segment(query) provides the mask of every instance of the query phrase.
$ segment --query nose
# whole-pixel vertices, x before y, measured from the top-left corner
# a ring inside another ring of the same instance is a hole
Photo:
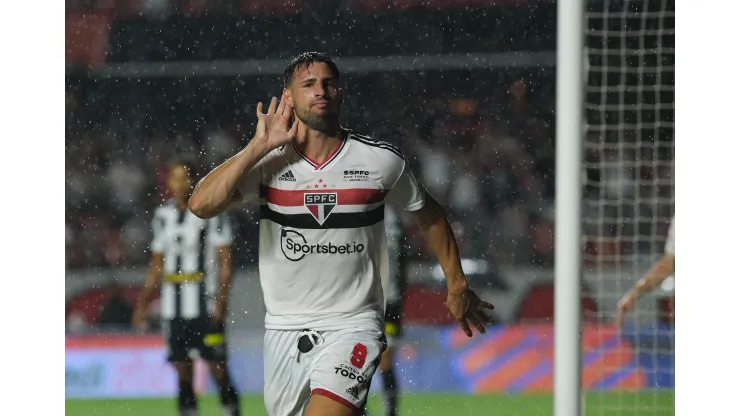
[[[314,89],[314,93],[315,97],[325,97],[326,95],[326,88],[321,84],[317,83],[317,84]]]

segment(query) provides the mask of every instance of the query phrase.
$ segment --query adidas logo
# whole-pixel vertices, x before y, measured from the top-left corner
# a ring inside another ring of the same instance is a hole
[[[279,181],[283,181],[296,182],[296,179],[291,170],[289,170],[278,178]]]
[[[351,387],[349,387],[346,391],[350,396],[356,400],[359,400],[358,388],[355,386]]]

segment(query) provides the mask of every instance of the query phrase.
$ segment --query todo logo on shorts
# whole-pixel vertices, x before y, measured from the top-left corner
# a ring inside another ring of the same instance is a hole
[[[341,364],[335,368],[335,374],[356,382],[358,387],[365,387],[370,381],[368,377],[362,372],[352,367],[345,364]]]

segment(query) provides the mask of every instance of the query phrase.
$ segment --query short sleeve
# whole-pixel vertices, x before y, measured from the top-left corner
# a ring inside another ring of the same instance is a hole
[[[404,159],[404,167],[402,173],[389,193],[387,197],[388,202],[397,207],[406,211],[415,211],[421,209],[424,205],[426,192],[417,180]]]
[[[150,249],[152,253],[163,253],[165,249],[165,245],[166,237],[164,231],[165,226],[163,218],[155,213],[154,217],[152,221],[152,229],[153,237],[150,245]]]
[[[212,246],[219,247],[232,245],[233,241],[233,226],[230,217],[226,214],[221,214],[209,220],[209,224],[208,243]]]
[[[259,163],[243,175],[238,184],[237,188],[242,198],[241,203],[244,203],[257,200],[259,196],[259,190],[262,179],[262,161]]]
[[[254,167],[244,174],[237,185],[237,188],[242,197],[240,203],[252,202],[259,199],[260,194],[260,187],[266,182],[266,178],[269,172],[273,172],[284,164],[280,157],[283,148],[281,147],[273,150],[262,158]]]
[[[675,255],[675,237],[674,218],[672,218],[670,222],[667,238],[664,251],[666,254],[670,254]]]

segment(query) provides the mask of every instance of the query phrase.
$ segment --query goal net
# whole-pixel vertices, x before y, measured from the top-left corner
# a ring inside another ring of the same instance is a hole
[[[598,322],[614,322],[618,300],[647,270],[662,253],[670,220],[674,209],[674,27],[675,5],[673,0],[601,0],[587,3],[585,33],[586,94],[585,113],[587,128],[584,153],[585,190],[584,195],[585,272],[587,285],[599,303]],[[598,339],[583,341],[598,344],[602,359],[594,361],[600,368],[589,366],[589,356],[584,356],[584,387],[590,391],[587,411],[588,415],[673,415],[673,327],[671,319],[661,306],[671,304],[673,279],[669,278],[663,286],[641,299],[630,315],[621,333],[609,325],[599,326]]]

